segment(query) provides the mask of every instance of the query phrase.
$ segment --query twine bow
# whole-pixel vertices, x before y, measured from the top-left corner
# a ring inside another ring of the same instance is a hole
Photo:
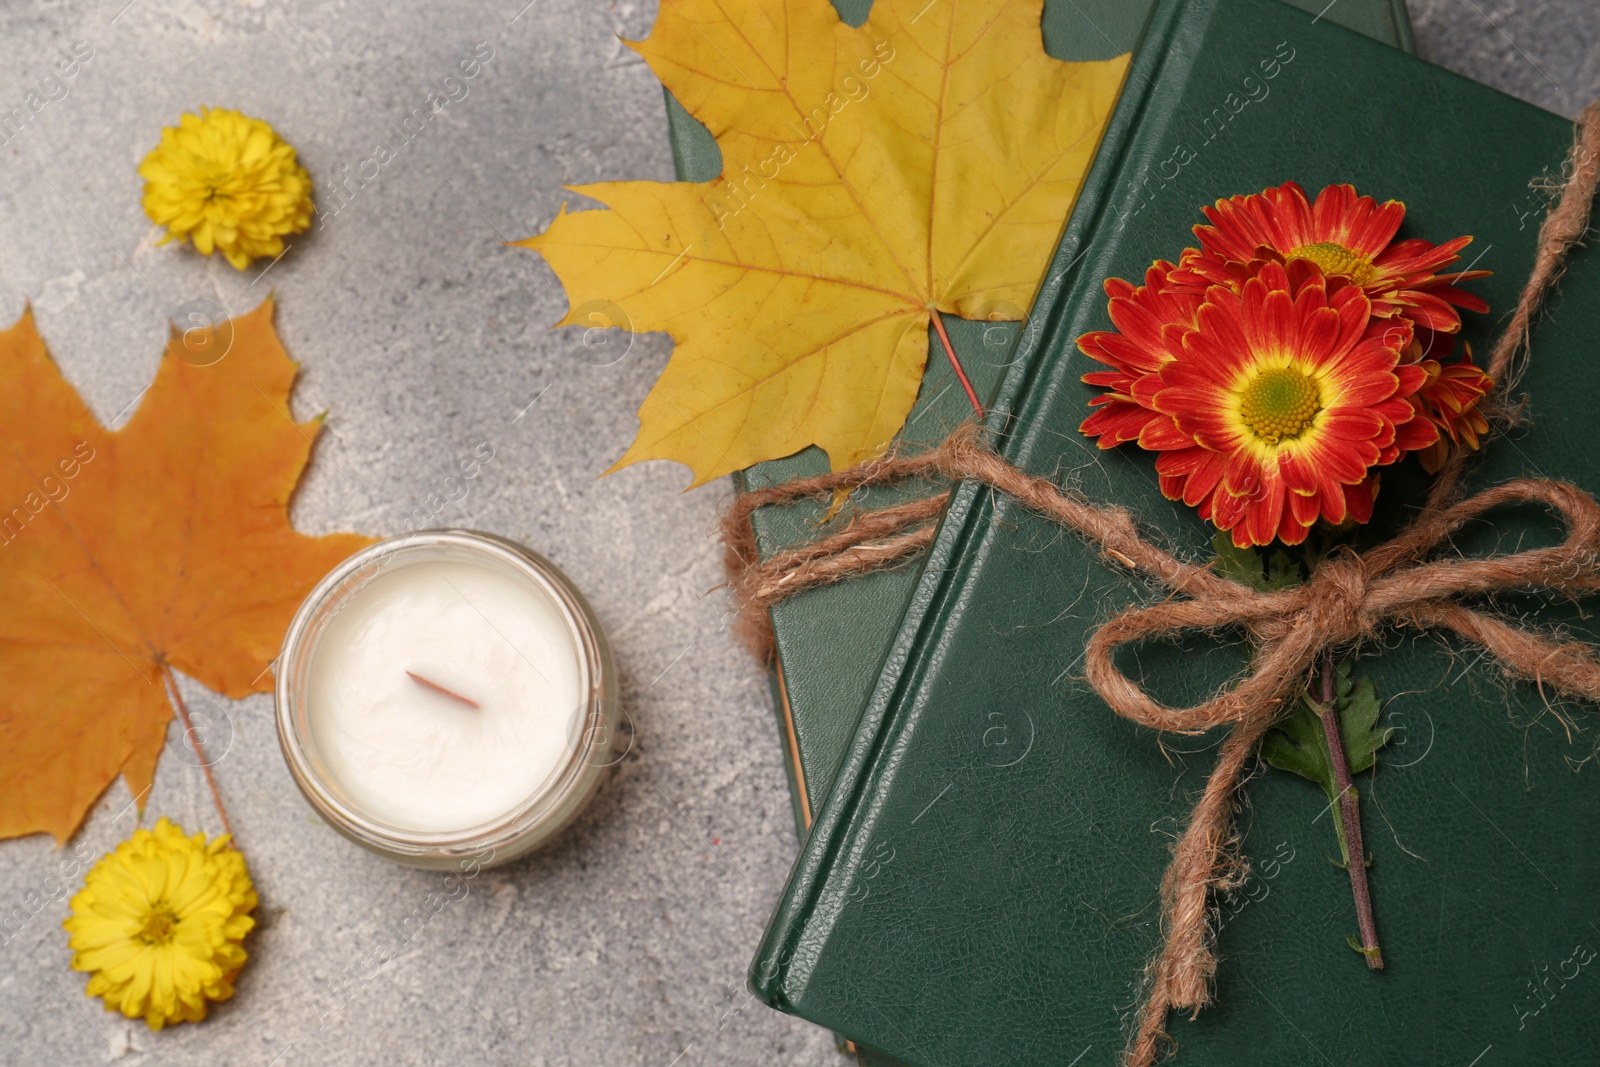
[[[768,606],[805,589],[888,566],[930,545],[949,492],[862,514],[832,536],[760,560],[749,519],[755,509],[926,476],[979,481],[1083,537],[1112,561],[1157,580],[1174,594],[1155,604],[1125,610],[1097,628],[1086,645],[1086,678],[1115,714],[1157,731],[1191,734],[1232,726],[1162,882],[1165,942],[1149,969],[1150,989],[1127,1060],[1130,1067],[1154,1064],[1168,1040],[1163,1028],[1169,1009],[1197,1011],[1207,1003],[1217,964],[1208,923],[1213,892],[1238,884],[1244,875],[1231,818],[1239,778],[1250,756],[1323,650],[1357,644],[1387,625],[1449,631],[1493,654],[1507,673],[1600,704],[1600,657],[1591,646],[1523,628],[1461,602],[1462,598],[1522,588],[1579,594],[1600,588],[1600,503],[1575,485],[1548,479],[1519,479],[1454,502],[1466,458],[1457,450],[1437,477],[1423,511],[1393,539],[1367,551],[1329,558],[1301,587],[1262,592],[1185,561],[1141,536],[1132,515],[1018,469],[981,443],[978,426],[966,424],[923,455],[889,457],[834,473],[741,494],[722,521],[730,574],[748,634],[762,654],[771,654]],[[1533,318],[1564,267],[1565,254],[1586,230],[1600,165],[1600,105],[1590,104],[1581,117],[1562,195],[1540,229],[1535,267],[1486,369],[1498,384],[1492,415],[1502,427],[1510,418],[1504,399],[1514,384]],[[1250,671],[1238,684],[1193,707],[1172,708],[1156,700],[1115,666],[1117,648],[1164,637],[1244,629],[1256,647]],[[1428,559],[1464,524],[1499,506],[1540,503],[1564,520],[1567,536],[1556,546],[1478,559]]]

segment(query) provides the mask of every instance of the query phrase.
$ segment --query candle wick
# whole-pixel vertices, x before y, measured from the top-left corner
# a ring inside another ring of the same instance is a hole
[[[405,673],[414,681],[424,687],[435,691],[474,709],[478,709],[480,705],[476,702],[415,673],[407,669]]]

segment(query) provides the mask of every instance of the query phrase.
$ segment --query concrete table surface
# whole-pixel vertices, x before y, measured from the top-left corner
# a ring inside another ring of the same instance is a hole
[[[60,928],[71,890],[51,878],[61,857],[44,836],[0,843],[0,912],[18,916],[0,937],[0,1063],[15,1064],[295,1065],[831,1065],[841,1062],[830,1034],[759,1005],[744,990],[744,971],[797,848],[766,678],[730,636],[713,524],[730,491],[726,482],[684,494],[685,470],[651,463],[596,480],[634,433],[634,411],[670,353],[662,336],[610,337],[605,351],[585,347],[580,330],[547,331],[566,306],[559,283],[540,259],[500,244],[541,230],[561,205],[563,182],[673,176],[659,85],[617,37],[644,37],[653,21],[653,3],[543,0],[443,5],[397,0],[119,0],[12,3],[0,10],[0,113],[12,109],[81,41],[94,53],[58,96],[0,147],[0,324],[10,325],[29,299],[56,360],[103,422],[124,422],[155,370],[172,315],[184,310],[246,312],[275,289],[277,329],[303,370],[294,408],[329,417],[293,513],[303,531],[400,532],[446,494],[455,463],[486,442],[497,456],[464,497],[443,502],[429,521],[500,531],[554,558],[590,596],[617,650],[634,747],[593,807],[552,850],[476,877],[463,898],[432,912],[439,876],[400,868],[354,848],[313,817],[280,761],[268,696],[230,702],[185,681],[185,697],[210,722],[219,782],[263,900],[237,996],[205,1022],[154,1033],[84,998]],[[142,213],[137,165],[164,125],[200,104],[236,107],[272,122],[298,150],[328,208],[328,183],[351,173],[483,43],[494,57],[392,160],[263,276],[166,245]],[[1412,0],[1420,52],[1437,62],[1569,115],[1600,92],[1600,26],[1589,0]],[[145,818],[165,814],[190,829],[219,830],[201,774],[173,729]],[[118,781],[99,802],[73,845],[97,857],[135,828],[129,791]],[[1464,144],[1458,166],[1494,146]]]

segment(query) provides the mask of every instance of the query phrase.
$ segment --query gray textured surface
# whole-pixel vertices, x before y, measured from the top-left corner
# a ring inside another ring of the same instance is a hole
[[[559,207],[562,181],[671,177],[659,86],[614,35],[643,36],[654,6],[562,0],[450,6],[354,0],[317,6],[300,0],[111,0],[100,4],[9,4],[0,14],[0,111],[16,105],[79,40],[96,51],[75,79],[0,151],[0,322],[10,323],[30,297],[55,358],[104,421],[121,421],[154,372],[172,310],[207,299],[242,313],[276,287],[278,331],[304,367],[297,412],[330,411],[327,430],[295,509],[301,529],[398,531],[478,442],[490,442],[499,459],[434,521],[502,531],[553,557],[589,594],[616,644],[637,746],[596,804],[553,851],[483,875],[406,942],[392,933],[437,886],[439,876],[404,870],[360,852],[314,820],[280,762],[266,696],[229,704],[190,684],[186,692],[228,745],[217,774],[264,900],[238,996],[206,1023],[153,1034],[81,998],[82,977],[68,970],[55,852],[43,837],[0,844],[0,910],[45,903],[0,949],[0,1063],[302,1064],[752,1065],[840,1063],[828,1034],[751,1002],[742,986],[748,957],[796,848],[765,679],[729,638],[712,524],[727,485],[680,495],[684,471],[658,463],[595,479],[633,433],[633,412],[669,352],[656,336],[585,349],[580,331],[547,332],[565,303],[545,265],[498,242],[537,231]],[[496,50],[484,73],[342,209],[259,279],[156,240],[140,209],[136,165],[163,125],[202,102],[237,107],[272,121],[299,150],[327,207],[326,183],[352,170],[483,41]],[[1567,114],[1600,92],[1600,26],[1589,0],[1416,0],[1412,5],[1422,55]],[[148,808],[193,828],[217,829],[203,782],[173,736]],[[77,840],[96,855],[130,833],[135,820],[120,782],[104,798]],[[1494,146],[1464,144],[1457,167]]]

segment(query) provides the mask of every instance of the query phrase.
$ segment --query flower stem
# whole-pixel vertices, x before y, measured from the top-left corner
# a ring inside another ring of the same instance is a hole
[[[185,729],[185,735],[195,751],[211,793],[225,833],[229,836],[229,845],[233,847],[233,831],[199,734],[194,729],[185,703],[182,698],[170,667],[163,661],[161,668],[169,696]]]
[[[1383,969],[1384,962],[1379,948],[1366,871],[1366,858],[1358,809],[1359,795],[1348,768],[1337,711],[1332,651],[1324,650],[1321,664],[1321,709],[1318,714],[1328,747],[1334,772],[1344,841],[1347,845],[1346,864],[1350,877],[1360,933],[1360,952],[1365,956],[1369,969]]]
[[[941,313],[936,309],[930,309],[931,321],[941,341],[947,357],[975,412],[981,418],[984,414],[982,406],[956,354],[942,320]]]

